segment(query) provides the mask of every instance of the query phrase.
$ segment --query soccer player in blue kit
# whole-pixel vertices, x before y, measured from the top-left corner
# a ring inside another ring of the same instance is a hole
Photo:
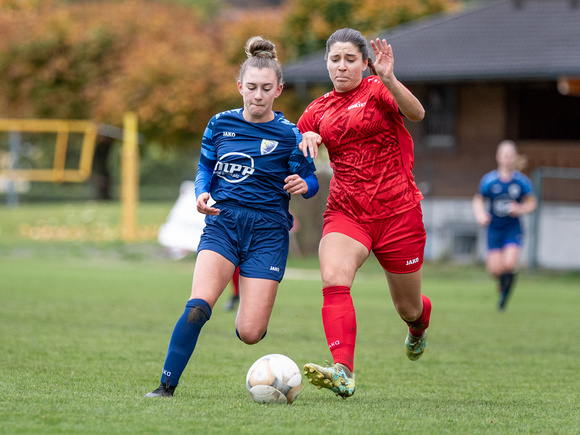
[[[237,337],[246,344],[257,344],[265,335],[275,300],[279,283],[284,275],[289,245],[289,231],[292,227],[293,218],[289,212],[290,196],[300,194],[306,198],[314,197],[319,187],[312,158],[304,156],[297,146],[303,138],[296,126],[284,118],[283,114],[272,110],[274,100],[281,94],[283,86],[282,72],[273,42],[255,36],[248,41],[245,48],[248,58],[241,66],[238,79],[238,89],[243,98],[243,107],[216,114],[210,121],[203,135],[201,154],[195,181],[198,211],[207,215],[206,224],[198,248],[191,295],[173,331],[162,372],[160,386],[144,397],[173,396],[175,388],[194,350],[201,329],[208,320],[219,297],[227,286],[238,265],[240,270],[240,300],[235,323]],[[210,195],[215,204],[209,206]]]
[[[499,281],[499,310],[504,311],[517,271],[522,247],[523,233],[520,216],[534,211],[537,204],[532,184],[528,177],[516,170],[518,159],[517,147],[513,141],[501,141],[497,149],[496,156],[498,168],[488,173],[481,179],[478,192],[473,199],[473,208],[476,219],[479,225],[488,227],[488,251],[486,263],[488,271]],[[485,198],[489,199],[489,209],[485,209]]]

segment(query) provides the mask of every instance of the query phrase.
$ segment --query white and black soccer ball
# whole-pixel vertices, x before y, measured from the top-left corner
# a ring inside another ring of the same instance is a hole
[[[300,369],[294,361],[285,355],[277,354],[269,354],[258,359],[250,368],[246,377],[246,386],[250,395],[255,402],[262,403],[273,403],[290,404],[294,402],[301,391],[302,385],[302,375]]]

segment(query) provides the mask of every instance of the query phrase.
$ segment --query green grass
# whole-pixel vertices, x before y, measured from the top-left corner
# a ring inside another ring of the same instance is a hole
[[[397,317],[379,266],[373,258],[363,267],[352,290],[358,317],[358,336],[355,360],[357,392],[346,401],[306,383],[293,406],[262,405],[252,402],[245,388],[245,372],[258,357],[270,353],[284,353],[300,364],[330,360],[319,315],[322,301],[316,259],[290,259],[289,267],[311,269],[304,280],[292,272],[282,281],[266,339],[253,347],[242,344],[234,335],[234,314],[222,310],[226,298],[222,297],[204,331],[173,399],[143,399],[143,395],[157,386],[171,331],[189,296],[194,258],[174,262],[164,257],[153,242],[133,245],[25,241],[11,232],[6,210],[0,210],[0,365],[0,433],[238,433],[259,434],[282,433],[417,434],[540,433],[561,434],[580,433],[578,310],[580,303],[580,275],[572,273],[522,272],[506,313],[497,313],[494,284],[482,268],[441,264],[424,266],[424,292],[434,301],[427,351],[418,362],[407,361],[403,347],[405,324]],[[32,210],[22,214],[34,220]]]

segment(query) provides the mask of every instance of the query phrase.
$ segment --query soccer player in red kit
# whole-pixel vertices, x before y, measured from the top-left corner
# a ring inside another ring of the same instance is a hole
[[[328,40],[325,58],[334,90],[315,100],[307,108],[297,124],[303,135],[301,150],[316,158],[320,144],[326,145],[333,171],[319,251],[323,290],[322,319],[327,340],[334,362],[334,366],[326,367],[311,363],[304,365],[305,374],[313,385],[330,389],[343,398],[351,397],[355,390],[354,355],[357,328],[355,310],[350,292],[356,273],[372,251],[384,269],[393,303],[399,315],[409,325],[405,345],[407,357],[415,362],[424,352],[432,302],[421,293],[421,269],[426,238],[420,203],[422,196],[413,179],[413,141],[403,122],[403,116],[412,121],[420,121],[424,116],[424,109],[416,97],[395,78],[393,71],[394,60],[391,46],[383,39],[369,42],[376,56],[374,64],[368,53],[367,41],[358,31],[347,28],[336,31]],[[363,73],[368,67],[372,74],[363,79]]]

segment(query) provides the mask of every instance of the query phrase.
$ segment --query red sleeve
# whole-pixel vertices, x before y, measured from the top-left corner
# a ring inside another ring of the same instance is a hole
[[[375,86],[379,89],[376,89],[374,93],[379,95],[379,99],[381,107],[385,110],[391,113],[395,113],[400,114],[398,106],[394,98],[390,92],[382,82],[379,78],[375,82]]]
[[[301,133],[311,131],[319,133],[320,115],[320,107],[321,109],[320,99],[317,99],[310,104],[306,109],[296,124]]]

